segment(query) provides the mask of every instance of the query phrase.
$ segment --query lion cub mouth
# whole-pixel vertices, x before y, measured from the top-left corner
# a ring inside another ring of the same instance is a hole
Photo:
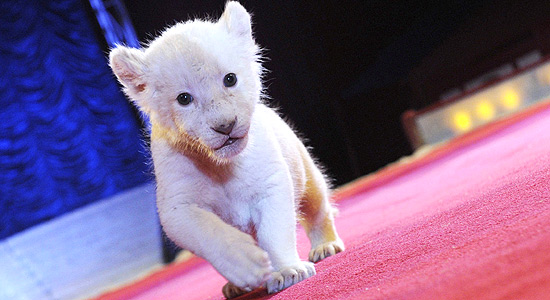
[[[232,137],[228,136],[224,143],[218,147],[213,149],[220,157],[224,158],[228,158],[236,155],[242,151],[245,147],[247,143],[248,139],[248,134],[243,135],[245,136],[239,137]]]
[[[227,146],[229,146],[242,139],[243,138],[239,138],[229,137],[223,145],[222,143],[222,147],[221,145],[217,150],[221,149]]]

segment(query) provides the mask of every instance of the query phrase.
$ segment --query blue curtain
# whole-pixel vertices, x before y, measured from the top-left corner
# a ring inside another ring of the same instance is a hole
[[[90,17],[86,12],[85,3],[79,0],[30,1],[4,1],[0,2],[0,211],[0,239],[4,238],[32,226],[121,191],[141,184],[152,179],[141,139],[141,124],[134,111],[121,92],[107,64],[106,53],[101,49]]]

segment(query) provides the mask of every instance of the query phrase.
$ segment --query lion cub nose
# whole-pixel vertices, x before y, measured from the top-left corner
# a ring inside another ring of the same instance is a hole
[[[230,122],[231,123],[223,124],[219,125],[215,127],[212,127],[213,130],[217,132],[225,135],[229,135],[232,131],[235,125],[237,120],[236,119]]]

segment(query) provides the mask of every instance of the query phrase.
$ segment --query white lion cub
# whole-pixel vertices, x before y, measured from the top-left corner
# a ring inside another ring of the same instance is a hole
[[[157,203],[160,219],[166,234],[180,246],[206,259],[229,281],[223,288],[224,296],[231,298],[265,285],[270,293],[279,291],[315,274],[313,263],[300,260],[296,248],[296,219],[301,220],[312,245],[308,260],[315,262],[345,249],[335,229],[326,178],[317,167],[303,144],[278,114],[262,103],[262,70],[258,48],[252,36],[250,16],[238,2],[228,2],[221,18],[216,22],[194,20],[172,26],[143,49],[133,49],[119,46],[110,52],[110,64],[128,96],[151,120],[151,148],[157,184]]]

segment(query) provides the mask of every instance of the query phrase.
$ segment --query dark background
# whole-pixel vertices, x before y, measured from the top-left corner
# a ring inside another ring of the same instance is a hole
[[[270,70],[266,83],[271,100],[307,139],[315,154],[339,185],[378,169],[413,151],[401,125],[401,114],[408,109],[419,109],[437,101],[442,93],[454,88],[462,89],[466,82],[535,50],[545,55],[549,50],[550,3],[543,1],[251,1],[242,0],[242,4],[253,14],[255,36],[258,44],[267,49],[266,55],[269,59],[264,65]],[[127,0],[126,5],[140,41],[145,41],[159,34],[165,27],[189,18],[210,16],[216,18],[222,13],[225,1],[173,0],[167,1]]]

